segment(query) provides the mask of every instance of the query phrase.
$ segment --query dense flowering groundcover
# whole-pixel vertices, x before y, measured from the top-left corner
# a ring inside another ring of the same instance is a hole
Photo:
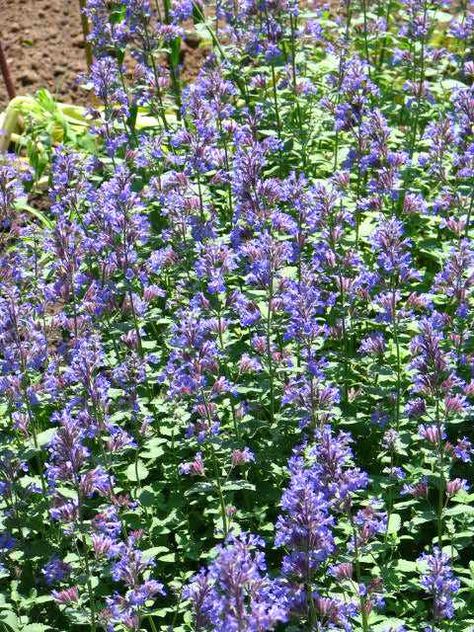
[[[89,114],[90,131],[38,156],[28,144],[29,167],[19,155],[3,155],[0,166],[1,265],[0,292],[0,583],[0,623],[5,630],[184,630],[237,632],[273,630],[458,631],[474,629],[474,495],[471,491],[474,381],[474,253],[471,240],[474,200],[474,5],[470,2],[345,0],[339,7],[316,9],[288,0],[153,3],[146,0],[88,0],[87,11],[95,60],[87,80],[96,97]],[[180,40],[192,28],[209,44],[209,57],[196,81],[184,87],[180,79]],[[40,178],[49,180],[49,210],[27,215],[25,200]]]

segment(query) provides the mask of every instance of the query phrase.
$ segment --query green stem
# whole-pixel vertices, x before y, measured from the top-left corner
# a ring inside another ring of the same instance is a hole
[[[349,509],[349,518],[352,529],[353,536],[354,540],[354,556],[356,576],[357,580],[357,584],[360,585],[361,581],[361,572],[359,556],[359,549],[357,541],[357,532],[351,511]],[[364,596],[360,594],[360,610],[362,622],[362,628],[363,632],[368,632],[369,629],[368,624],[368,617],[365,606],[366,606],[366,600]]]
[[[215,473],[215,481],[218,493],[220,505],[222,522],[223,526],[224,537],[226,537],[228,533],[228,526],[225,501],[222,488],[220,480],[217,458],[215,452],[214,446],[210,444],[211,457]]]
[[[274,105],[275,113],[275,118],[277,126],[277,131],[279,140],[281,140],[281,123],[279,110],[277,90],[277,86],[275,68],[273,63],[271,63],[272,85],[272,89]]]
[[[443,545],[443,513],[444,497],[446,486],[446,482],[444,472],[444,454],[442,438],[442,429],[440,415],[439,396],[437,395],[436,403],[435,418],[438,434],[438,453],[439,485],[437,515],[438,546],[439,545],[441,549]]]
[[[471,193],[469,207],[466,220],[465,231],[465,237],[469,239],[469,234],[471,219],[472,212],[474,207],[474,185],[471,190]]]
[[[152,632],[158,632],[157,628],[154,622],[153,617],[152,615],[148,615],[148,620],[150,623],[151,629],[152,627]]]
[[[401,388],[401,361],[399,337],[398,322],[396,311],[396,291],[394,287],[392,294],[392,306],[393,328],[393,335],[396,351],[396,375],[397,373],[396,390],[395,415],[395,420],[396,430],[399,431],[400,419],[400,410]]]
[[[379,59],[378,66],[379,71],[382,67],[384,62],[387,44],[387,34],[389,31],[390,18],[392,10],[392,4],[391,0],[388,0],[385,20],[386,24],[384,37],[382,41],[382,46]]]
[[[345,303],[345,295],[342,274],[339,275],[340,293],[340,297],[342,317],[341,325],[342,327],[342,341],[343,363],[343,402],[347,405],[348,399],[348,355],[347,332],[346,326]]]
[[[364,27],[364,41],[365,55],[368,68],[369,78],[371,73],[370,64],[369,50],[368,41],[368,31],[367,8],[367,3],[366,5],[367,0],[362,0],[363,19]]]
[[[294,97],[296,106],[296,110],[302,154],[303,168],[305,171],[307,162],[306,153],[306,147],[303,126],[303,117],[297,90],[297,78],[296,55],[296,29],[297,25],[295,16],[290,13],[291,43],[291,52],[292,74],[292,78]]]
[[[425,38],[423,34],[421,41],[421,47],[419,64],[420,72],[418,90],[416,97],[416,110],[412,125],[412,136],[409,154],[412,159],[418,133],[420,108],[421,106],[421,98],[425,74]],[[427,1],[425,0],[423,11],[423,25],[426,26],[428,6]]]
[[[86,575],[86,583],[89,597],[90,613],[90,624],[91,632],[96,632],[96,615],[95,600],[91,580],[91,573],[87,550],[87,545],[85,537],[85,530],[82,515],[82,503],[81,492],[78,490],[78,519],[80,528],[82,549],[80,552],[80,556],[83,561]]]
[[[220,480],[219,468],[217,458],[214,447],[210,442],[209,446],[214,472],[214,480],[217,490],[219,499],[224,536],[225,538],[228,533],[228,525],[227,518],[225,501]],[[207,419],[210,427],[212,425],[207,398],[203,389],[201,389],[201,394],[205,406]]]
[[[272,317],[273,291],[273,274],[270,272],[270,277],[268,301],[267,325],[266,330],[266,345],[268,369],[270,385],[270,401],[271,421],[273,424],[274,418],[275,408],[274,385],[274,369],[272,356],[271,343]]]
[[[159,78],[158,71],[154,57],[153,52],[150,45],[150,39],[148,31],[146,24],[145,23],[144,28],[146,47],[149,53],[149,57],[152,68],[154,79],[156,92],[158,100],[159,107],[158,108],[159,112],[165,131],[169,133],[169,126],[166,118],[163,100],[161,91],[159,83]]]
[[[181,42],[181,38],[177,37],[172,40],[170,44],[171,51],[168,55],[168,60],[170,67],[170,71],[173,93],[174,91],[177,108],[177,117],[179,121],[181,117],[181,107],[182,103],[181,94],[180,71],[179,66],[179,55]],[[163,0],[165,18],[165,22],[168,26],[171,22],[171,4],[170,0]],[[176,63],[176,57],[178,57],[178,63]]]

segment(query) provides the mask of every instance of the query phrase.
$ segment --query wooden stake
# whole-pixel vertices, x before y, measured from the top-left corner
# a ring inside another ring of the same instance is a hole
[[[0,39],[0,67],[6,88],[9,99],[12,100],[16,95],[14,86],[8,65],[4,50]]]
[[[81,19],[82,28],[84,40],[86,61],[87,62],[88,70],[90,70],[93,60],[92,49],[91,44],[88,39],[89,33],[89,25],[87,16],[85,12],[86,6],[86,0],[79,0]]]

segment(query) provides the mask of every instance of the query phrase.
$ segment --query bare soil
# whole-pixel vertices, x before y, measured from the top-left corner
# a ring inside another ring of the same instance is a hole
[[[86,66],[78,0],[0,0],[0,34],[17,94],[30,94],[42,87],[47,88],[57,99],[72,102],[81,102],[80,89],[75,79],[79,73],[85,72]],[[4,107],[8,101],[5,87],[0,77],[0,109]]]
[[[46,88],[60,101],[80,104],[85,102],[86,96],[77,82],[77,77],[87,69],[84,48],[79,5],[79,0],[0,0],[0,37],[4,48],[16,91],[18,95],[31,94],[40,88]],[[198,42],[190,40],[183,42],[182,53],[183,75],[184,80],[190,80],[196,75],[207,52],[198,46]],[[0,75],[0,111],[8,104],[8,98],[5,86]]]

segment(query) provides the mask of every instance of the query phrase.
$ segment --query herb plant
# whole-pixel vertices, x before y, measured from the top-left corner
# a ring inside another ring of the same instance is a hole
[[[293,0],[189,1],[89,0],[85,10],[93,59],[87,81],[92,92],[87,133],[63,135],[64,144],[41,151],[41,165],[25,166],[21,152],[0,158],[1,275],[0,280],[0,623],[8,631],[118,630],[248,632],[279,631],[465,632],[474,628],[474,496],[472,482],[474,370],[474,253],[472,241],[474,198],[474,6],[471,1],[411,0],[347,0],[323,9]],[[210,52],[196,80],[182,81],[181,41],[194,31]],[[48,209],[27,214],[26,196],[40,175],[48,180]]]

